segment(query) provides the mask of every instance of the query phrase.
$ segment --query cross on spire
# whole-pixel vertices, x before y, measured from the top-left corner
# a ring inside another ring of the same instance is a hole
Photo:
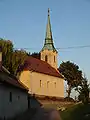
[[[48,7],[48,16],[50,16],[50,9]]]

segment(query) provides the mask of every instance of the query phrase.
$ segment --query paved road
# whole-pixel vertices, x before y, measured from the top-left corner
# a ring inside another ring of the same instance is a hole
[[[60,116],[58,112],[59,111],[57,111],[53,109],[47,109],[42,108],[38,109],[36,114],[34,116],[32,120],[61,120]]]

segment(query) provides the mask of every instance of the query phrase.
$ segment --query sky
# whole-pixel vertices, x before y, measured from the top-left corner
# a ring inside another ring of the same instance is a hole
[[[90,45],[90,0],[0,0],[0,38],[4,38],[13,42],[15,48],[31,48],[27,50],[30,52],[39,52],[43,46],[44,42],[46,29],[47,19],[47,11],[49,7],[50,9],[50,14],[52,29],[53,37],[56,49],[57,48],[62,48],[75,46],[79,46]],[[69,60],[79,65],[80,69],[84,72],[89,80],[90,80],[90,63],[90,56],[89,54],[90,50],[90,46],[89,48],[75,49],[62,49],[58,51],[59,55],[58,60],[58,66],[62,61],[66,61]]]

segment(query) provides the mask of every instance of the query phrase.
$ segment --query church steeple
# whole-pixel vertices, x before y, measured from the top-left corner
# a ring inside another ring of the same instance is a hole
[[[51,27],[50,18],[50,11],[48,8],[48,19],[46,29],[45,42],[43,47],[41,51],[40,50],[40,54],[41,60],[45,61],[49,64],[56,69],[57,69],[57,53],[58,53],[54,46],[53,40]]]
[[[50,9],[48,7],[48,17],[46,29],[46,33],[44,46],[42,50],[46,50],[44,49],[56,51],[55,47],[54,46],[53,40],[51,27],[50,18]]]
[[[50,19],[50,9],[48,7],[48,19],[47,23],[46,32],[45,43],[47,44],[48,42],[53,43],[52,36],[51,26]],[[46,41],[47,40],[49,39],[49,41]]]

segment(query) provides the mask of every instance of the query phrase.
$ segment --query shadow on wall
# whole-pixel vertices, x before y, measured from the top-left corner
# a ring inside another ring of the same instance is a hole
[[[34,95],[32,96],[33,95],[28,96],[30,97],[30,108],[35,109],[41,108],[42,104],[36,99]]]

